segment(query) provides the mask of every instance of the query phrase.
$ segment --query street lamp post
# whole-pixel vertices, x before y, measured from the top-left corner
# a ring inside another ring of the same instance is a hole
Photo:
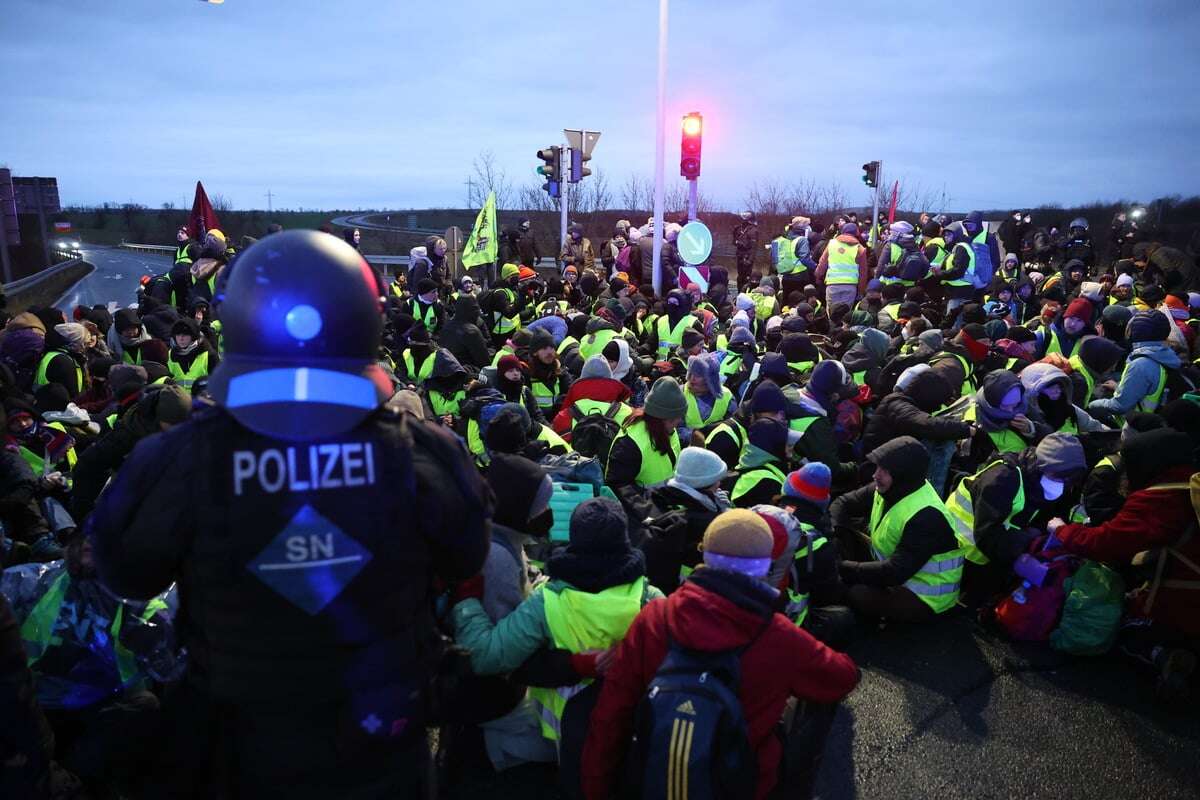
[[[656,297],[662,295],[661,258],[664,230],[664,178],[666,113],[665,104],[667,57],[668,5],[670,0],[659,0],[658,74],[657,79],[657,124],[656,137],[653,242],[652,281]]]

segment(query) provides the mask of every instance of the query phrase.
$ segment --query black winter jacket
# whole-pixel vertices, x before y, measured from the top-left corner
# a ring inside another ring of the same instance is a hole
[[[491,364],[492,352],[488,346],[488,339],[479,326],[480,318],[478,301],[472,296],[461,296],[455,301],[454,316],[444,324],[438,336],[438,340],[442,347],[450,351],[461,364],[474,367],[476,371]]]

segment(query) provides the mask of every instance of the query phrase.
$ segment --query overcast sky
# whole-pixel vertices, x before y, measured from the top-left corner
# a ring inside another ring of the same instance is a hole
[[[188,0],[0,0],[0,160],[20,175],[57,175],[65,204],[188,202],[196,179],[240,208],[265,207],[268,188],[277,207],[396,208],[464,205],[472,158],[489,148],[515,184],[533,183],[536,149],[560,141],[563,126],[602,130],[591,166],[618,185],[632,174],[653,174],[657,7],[655,0],[596,0],[568,3],[533,0],[227,0],[221,7]],[[1046,0],[980,4],[957,2],[816,4],[767,0],[672,0],[668,81],[667,180],[678,181],[679,118],[693,108],[705,114],[702,192],[736,211],[754,180],[839,182],[852,203],[864,202],[860,164],[882,158],[888,180],[901,179],[957,209],[1199,193],[1200,189],[1199,4],[1192,0]]]

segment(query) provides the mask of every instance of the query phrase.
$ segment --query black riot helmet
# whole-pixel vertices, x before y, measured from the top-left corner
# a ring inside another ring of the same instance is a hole
[[[311,440],[347,432],[392,395],[392,384],[376,360],[382,332],[382,313],[372,269],[352,246],[330,234],[299,230],[282,232],[263,239],[241,253],[225,288],[225,302],[219,307],[226,353],[208,382],[211,396],[245,426],[266,436],[292,440]]]

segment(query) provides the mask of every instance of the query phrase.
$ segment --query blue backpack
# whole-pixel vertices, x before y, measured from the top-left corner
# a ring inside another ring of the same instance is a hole
[[[966,242],[967,246],[971,247],[975,256],[974,272],[972,276],[972,282],[975,289],[984,289],[990,286],[994,277],[995,267],[992,261],[990,248],[985,237],[983,242],[974,242],[972,238]]]
[[[694,800],[721,800],[754,797],[757,777],[757,757],[749,742],[747,725],[737,692],[740,680],[740,657],[753,642],[739,649],[713,653],[688,650],[671,639],[667,653],[638,708],[629,765],[634,796]]]

